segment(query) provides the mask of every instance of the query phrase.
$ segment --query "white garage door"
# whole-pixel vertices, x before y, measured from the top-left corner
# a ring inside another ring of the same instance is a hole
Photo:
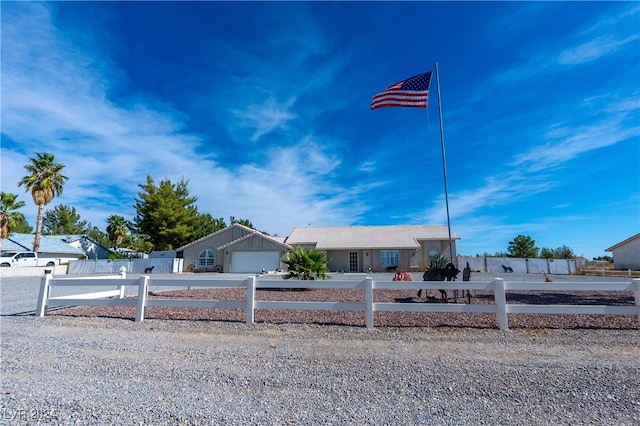
[[[270,251],[244,252],[240,251],[232,253],[232,273],[259,273],[263,269],[269,271],[273,271],[279,268],[280,251]]]

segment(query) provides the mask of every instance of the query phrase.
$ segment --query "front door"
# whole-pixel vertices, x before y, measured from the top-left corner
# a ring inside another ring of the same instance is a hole
[[[358,252],[356,251],[350,251],[349,254],[349,271],[352,272],[358,272],[359,270],[358,256]]]

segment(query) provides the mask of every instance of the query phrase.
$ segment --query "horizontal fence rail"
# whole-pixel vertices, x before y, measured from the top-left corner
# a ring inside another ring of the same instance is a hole
[[[254,276],[238,279],[223,279],[218,277],[209,279],[170,279],[159,277],[142,276],[137,278],[127,278],[124,274],[118,278],[114,276],[98,277],[73,277],[55,278],[48,274],[42,278],[36,313],[39,317],[45,316],[48,308],[64,306],[128,306],[136,308],[135,322],[144,321],[147,307],[241,308],[246,310],[246,323],[254,323],[255,309],[363,311],[367,328],[374,328],[374,312],[441,312],[464,313],[491,313],[496,315],[496,326],[502,330],[508,330],[508,313],[545,314],[586,314],[637,315],[640,323],[640,279],[617,283],[605,282],[554,282],[552,286],[548,283],[510,282],[497,278],[489,282],[438,282],[374,281],[370,276],[360,281],[276,281],[270,280],[260,281]],[[632,292],[634,296],[634,306],[604,305],[578,305],[506,304],[506,294],[510,291]],[[438,290],[442,289],[467,291],[477,290],[493,292],[493,304],[424,303],[374,302],[374,291],[388,289]],[[256,289],[287,289],[341,289],[364,290],[364,300],[360,302],[266,301],[256,300]],[[246,300],[203,300],[164,298],[148,298],[150,285],[155,287],[214,288],[235,288],[246,289]],[[113,289],[77,294],[52,296],[52,289],[57,287],[105,287]],[[137,298],[125,298],[125,287],[137,287]]]

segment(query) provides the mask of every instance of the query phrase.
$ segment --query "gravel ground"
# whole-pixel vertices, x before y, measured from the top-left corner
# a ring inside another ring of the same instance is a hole
[[[329,424],[458,425],[462,424],[601,425],[640,425],[640,332],[636,326],[615,326],[618,316],[608,316],[603,326],[577,324],[566,327],[521,326],[505,332],[492,326],[447,324],[447,320],[433,326],[378,326],[373,330],[334,319],[317,323],[277,321],[248,325],[230,318],[224,321],[184,318],[179,320],[151,319],[136,324],[129,317],[77,316],[79,312],[67,311],[41,318],[33,317],[39,279],[4,279],[0,282],[2,341],[0,424],[131,424],[174,425],[237,424],[242,425]]]

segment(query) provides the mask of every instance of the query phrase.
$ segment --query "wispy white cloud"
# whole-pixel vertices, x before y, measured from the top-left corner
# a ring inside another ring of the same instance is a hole
[[[59,3],[3,2],[2,189],[24,194],[24,190],[14,186],[34,151],[53,151],[70,177],[62,196],[53,202],[74,205],[84,218],[103,228],[105,218],[117,211],[130,219],[137,187],[149,173],[157,180],[186,178],[200,210],[225,219],[231,215],[249,219],[262,230],[283,235],[294,226],[363,223],[445,223],[442,197],[428,205],[441,186],[439,150],[421,143],[439,132],[433,117],[427,132],[424,111],[384,110],[384,120],[368,111],[371,89],[373,63],[397,70],[410,60],[395,62],[403,52],[378,51],[361,47],[379,35],[367,31],[347,36],[355,13],[339,23],[334,17],[315,20],[314,12],[323,10],[321,5],[266,6],[273,15],[251,21],[254,26],[235,34],[198,27],[199,41],[212,56],[203,58],[201,49],[188,76],[194,83],[146,93],[135,83],[141,75],[120,68],[112,51],[130,42],[115,24],[107,43],[100,23],[82,24],[84,32],[68,27],[78,23],[54,21]],[[526,3],[526,7],[513,3],[503,7],[495,5],[476,22],[479,29],[490,15],[507,20],[508,30],[490,21],[486,24],[501,40],[484,47],[488,63],[473,70],[461,52],[451,52],[447,60],[461,65],[451,73],[469,85],[445,82],[445,128],[452,147],[448,160],[460,174],[449,188],[454,230],[463,236],[465,244],[475,240],[489,251],[505,250],[507,240],[520,233],[546,230],[576,204],[559,195],[576,175],[587,177],[580,161],[597,152],[609,153],[638,134],[638,91],[628,91],[628,72],[600,82],[600,68],[611,57],[622,61],[639,42],[626,31],[633,16],[593,14],[594,19],[547,36],[531,36],[542,20],[549,20],[549,10],[563,9],[563,4]],[[596,76],[598,84],[557,88],[557,82],[569,83],[573,77]],[[531,211],[541,199],[548,200],[543,211]],[[614,24],[626,22],[625,31],[612,31]],[[506,56],[496,45],[513,47]],[[524,25],[515,17],[525,15],[531,20]],[[259,31],[264,37],[242,37]],[[382,23],[382,14],[370,14]],[[612,55],[605,58],[607,42]],[[390,46],[396,40],[385,34]],[[186,88],[175,97],[176,87]],[[622,8],[602,6],[608,11]]]
[[[16,183],[23,175],[22,167],[34,152],[48,151],[56,154],[56,160],[66,165],[65,172],[69,178],[62,195],[53,202],[76,206],[83,218],[102,228],[107,215],[117,212],[131,218],[133,198],[148,174],[157,180],[188,178],[191,192],[199,197],[198,208],[219,217],[233,216],[247,218],[266,231],[287,234],[297,224],[349,223],[366,209],[356,201],[354,190],[342,188],[325,178],[340,162],[339,158],[325,154],[327,148],[299,130],[291,134],[287,146],[264,148],[264,162],[242,164],[242,153],[236,156],[240,163],[224,165],[215,161],[215,153],[203,152],[203,142],[200,136],[185,131],[184,114],[145,93],[135,93],[117,103],[109,98],[109,84],[123,84],[111,79],[115,76],[126,79],[126,75],[105,57],[99,45],[77,44],[53,23],[49,7],[41,2],[3,8],[3,113],[2,134],[16,143],[2,146],[2,191],[21,193]],[[236,126],[252,128],[254,142],[276,129],[286,130],[297,117],[291,109],[297,97],[276,87],[272,95],[255,102],[260,97],[248,96],[236,105]],[[265,80],[258,83],[266,87],[270,84]]]
[[[261,105],[249,105],[243,110],[235,110],[234,113],[238,121],[238,126],[246,126],[255,130],[251,137],[252,142],[256,142],[263,136],[277,129],[278,130],[286,131],[289,123],[297,117],[295,113],[291,112],[291,108],[295,101],[292,97],[281,103],[277,102],[271,95]]]
[[[604,56],[615,52],[620,48],[631,42],[639,39],[640,35],[636,34],[619,40],[616,36],[603,35],[596,38],[569,50],[562,51],[558,57],[558,62],[563,65],[575,65],[599,59]]]
[[[365,161],[359,165],[357,169],[359,170],[357,171],[367,172],[371,172],[375,170],[376,166],[376,162],[372,161]]]
[[[270,151],[261,164],[255,165],[247,164],[232,170],[211,171],[215,176],[213,184],[205,178],[191,183],[195,193],[199,194],[199,204],[206,206],[215,206],[215,215],[243,217],[247,216],[259,228],[272,232],[287,233],[293,226],[320,225],[343,223],[350,223],[366,211],[366,207],[357,202],[360,189],[356,187],[347,189],[333,183],[325,177],[339,164],[339,160],[325,153],[312,138],[305,138],[296,145]]]
[[[543,78],[562,71],[565,66],[574,66],[599,59],[605,56],[622,51],[626,48],[631,49],[638,49],[633,43],[640,38],[637,32],[637,15],[640,9],[634,5],[624,12],[604,19],[599,15],[597,23],[588,23],[574,34],[567,34],[564,38],[548,42],[541,46],[531,43],[522,51],[523,55],[511,66],[507,67],[492,75],[486,83],[490,86],[484,88],[490,92],[495,92],[508,86],[524,86],[529,81]],[[608,33],[621,27],[627,29],[618,34]],[[525,10],[529,10],[529,5],[525,5]]]
[[[640,133],[640,126],[637,120],[638,108],[637,94],[632,93],[630,98],[617,99],[610,94],[585,101],[585,106],[589,111],[589,116],[599,117],[599,121],[589,125],[565,123],[549,125],[549,130],[540,136],[541,143],[514,154],[509,162],[497,168],[498,173],[491,174],[489,168],[482,184],[464,190],[451,193],[449,197],[450,212],[454,229],[464,234],[466,239],[482,238],[480,245],[503,244],[497,251],[505,251],[505,239],[523,232],[540,232],[559,222],[570,223],[569,216],[577,220],[577,215],[569,215],[564,211],[569,205],[561,202],[552,206],[557,216],[553,216],[549,210],[536,221],[524,220],[517,218],[505,219],[500,210],[507,207],[513,211],[513,206],[553,190],[563,183],[558,177],[558,170],[579,160],[583,155],[636,138]],[[424,212],[425,223],[446,223],[444,195],[434,201],[432,206]],[[531,212],[523,216],[530,219]],[[591,110],[597,105],[599,109]],[[486,230],[491,229],[490,235]]]
[[[547,143],[535,147],[515,157],[512,166],[517,167],[525,167],[528,172],[535,172],[546,169],[551,169],[575,158],[587,152],[613,145],[633,137],[637,137],[640,126],[626,123],[627,114],[623,113],[614,115],[591,125],[567,126],[554,126],[545,136]],[[624,101],[616,105],[620,106],[633,103],[633,101]]]
[[[561,105],[557,105],[559,115],[564,121],[558,123],[538,122],[535,127],[529,127],[528,132],[535,128],[546,129],[537,134],[526,134],[528,142],[520,147],[514,144],[509,147],[510,155],[506,161],[498,161],[496,165],[499,172],[493,174],[489,168],[481,184],[466,190],[455,192],[450,195],[451,213],[459,220],[470,220],[476,216],[484,216],[483,212],[503,206],[550,191],[558,185],[556,174],[559,169],[594,151],[615,145],[638,136],[640,129],[637,119],[640,108],[637,91],[624,95],[607,90],[579,101],[574,97],[567,97],[566,102],[572,113],[568,115]],[[546,76],[556,76],[565,72],[563,68],[595,60],[607,55],[637,46],[638,34],[623,36],[602,33],[620,25],[632,27],[637,33],[637,25],[630,26],[630,19],[637,19],[638,7],[634,6],[625,13],[610,16],[605,23],[599,22],[596,29],[593,23],[586,23],[585,28],[543,47],[526,50],[526,59],[522,62],[500,69],[488,78],[487,82],[473,91],[473,100],[457,114],[460,118],[470,113],[466,108],[477,108],[478,103],[495,93],[510,93],[507,88],[517,86],[527,90],[533,87],[538,90],[539,83]],[[442,221],[444,200],[440,197],[425,214],[427,221]],[[534,120],[536,108],[530,105],[527,110],[527,122]],[[518,117],[518,111],[510,111],[508,115],[512,120]]]
[[[536,194],[547,191],[554,186],[553,182],[543,179],[537,179],[521,171],[517,172],[507,172],[487,177],[482,185],[466,190],[454,192],[449,195],[450,214],[452,219],[458,219],[475,216],[481,216],[483,211],[490,209],[498,209],[502,206],[512,204]],[[442,223],[447,220],[443,213],[443,206],[445,205],[444,194],[433,202],[433,205],[425,213],[425,223]]]
[[[619,12],[615,12],[608,15],[599,15],[597,21],[589,23],[592,25],[586,27],[581,33],[586,35],[593,34],[598,34],[604,31],[609,31],[619,29],[621,25],[628,25],[633,31],[637,30],[638,14],[640,14],[640,6],[635,2],[625,2],[624,5],[626,7]]]
[[[316,118],[328,110],[340,108],[346,101],[337,96],[326,97],[324,93],[333,84],[350,60],[352,51],[344,46],[335,46],[324,30],[317,24],[314,16],[303,4],[279,11],[270,25],[286,25],[287,31],[276,31],[258,40],[247,40],[248,45],[238,41],[231,43],[216,38],[213,43],[223,49],[227,61],[224,65],[229,75],[229,80],[215,82],[208,90],[207,95],[213,103],[218,103],[218,99],[225,99],[224,104],[212,105],[211,109],[225,117],[224,124],[229,136],[239,144],[248,139],[253,142],[261,141],[270,134],[287,134],[277,143],[284,145],[295,142],[314,130]]]

